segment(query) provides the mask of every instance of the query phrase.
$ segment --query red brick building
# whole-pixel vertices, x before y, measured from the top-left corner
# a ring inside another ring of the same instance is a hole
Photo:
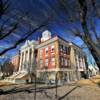
[[[73,81],[80,78],[81,76],[81,72],[84,72],[85,68],[84,56],[81,48],[70,42],[66,41],[60,37],[56,36],[52,38],[51,39],[50,32],[46,31],[44,33],[43,31],[42,38],[42,42],[37,46],[38,52],[38,61],[37,65],[38,64],[37,68],[38,76],[41,76],[43,78],[48,78],[50,80],[55,80],[56,73],[57,75],[58,80],[62,80]],[[47,75],[44,75],[45,74]]]

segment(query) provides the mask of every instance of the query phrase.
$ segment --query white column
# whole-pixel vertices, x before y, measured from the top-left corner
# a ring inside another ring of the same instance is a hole
[[[23,63],[22,60],[22,51],[20,54],[20,60],[19,69],[19,73],[21,71],[22,63]]]
[[[33,66],[34,62],[34,47],[32,47],[32,51],[31,60],[31,68],[33,71],[34,64]]]
[[[26,50],[28,51],[27,56],[27,62],[29,62],[30,58],[29,60],[30,49]]]
[[[28,48],[27,53],[27,66],[26,70],[29,71],[30,69],[30,59],[31,61],[30,56],[30,48]]]
[[[26,55],[26,51],[24,51],[23,60],[23,64],[21,69],[23,72],[25,64],[26,63],[25,60],[26,56],[24,55]]]

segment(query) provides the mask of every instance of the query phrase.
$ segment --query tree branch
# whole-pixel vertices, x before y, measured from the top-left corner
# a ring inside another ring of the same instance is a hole
[[[91,53],[95,59],[95,60],[98,65],[99,68],[100,62],[100,55],[99,48],[95,45],[93,41],[91,41],[90,33],[89,33],[86,21],[87,9],[87,7],[86,0],[78,0],[80,7],[80,18],[82,25],[82,26],[85,36],[82,37],[83,41],[87,44],[87,46],[91,52]]]
[[[3,30],[5,31],[6,29],[2,29],[5,27],[3,26],[7,24],[5,23],[10,20],[11,19],[9,19],[5,21],[4,22],[1,26],[0,31],[0,40],[1,40],[7,37],[12,34],[13,34],[14,31],[18,29],[18,25],[20,24],[20,21],[25,17],[21,16],[18,20],[17,22],[12,23],[12,27],[13,26],[10,30],[9,29],[7,33],[3,33]],[[8,25],[8,27],[9,27],[9,26]]]
[[[90,22],[91,26],[91,29],[93,32],[96,38],[99,45],[100,45],[100,39],[97,34],[95,26],[93,21],[91,19],[91,24]]]
[[[98,8],[96,6],[96,0],[91,0],[91,2],[95,12],[96,12],[97,16],[100,17],[98,10]]]
[[[79,29],[78,28],[74,26],[74,28],[72,27],[73,28],[69,28],[69,30],[72,34],[73,35],[75,36],[82,37],[82,34],[81,34]]]
[[[5,38],[10,35],[16,30],[19,23],[16,23],[13,28],[8,31],[9,32],[5,34],[0,36],[0,40],[4,39]],[[3,34],[3,33],[2,32],[2,34]]]
[[[28,34],[24,37],[20,39],[12,46],[8,48],[7,48],[4,50],[0,52],[0,56],[7,52],[8,51],[17,47],[17,45],[18,45],[23,42],[30,36],[34,33],[39,30],[45,26],[47,25],[45,24],[40,25],[38,28],[33,29],[35,30],[30,31],[27,33],[25,34]]]
[[[0,0],[0,18],[1,18],[3,14],[7,11],[9,5],[8,4],[8,0],[6,0],[4,3],[3,0]]]

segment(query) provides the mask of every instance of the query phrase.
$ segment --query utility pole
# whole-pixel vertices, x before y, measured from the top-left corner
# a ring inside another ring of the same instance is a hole
[[[58,83],[57,76],[58,72],[56,72],[56,80],[55,81],[56,85],[55,83],[56,87],[56,95],[55,96],[57,100],[57,93]]]

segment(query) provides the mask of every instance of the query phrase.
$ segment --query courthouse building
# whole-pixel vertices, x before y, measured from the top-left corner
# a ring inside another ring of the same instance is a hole
[[[37,41],[32,40],[32,41],[27,40],[23,46],[21,47],[20,52],[20,56],[18,72],[11,76],[9,79],[13,80],[15,82],[20,82],[24,83],[27,80],[32,81],[32,79],[30,79],[30,76],[27,76],[31,73],[36,72],[38,78],[40,78],[45,81],[47,80],[52,81],[52,80],[55,81],[55,79],[56,79],[61,82],[65,81],[70,82],[70,81],[74,81],[78,80],[84,76],[84,71],[85,73],[86,67],[84,57],[84,55],[81,48],[76,45],[73,43],[67,41],[58,36],[52,37],[50,32],[47,30],[43,32],[42,35],[41,39]],[[24,81],[23,79],[24,76]]]
[[[74,81],[81,78],[82,77],[83,77],[85,69],[86,70],[84,58],[84,55],[81,48],[74,44],[65,40],[60,37],[56,36],[52,38],[50,32],[46,30],[46,31],[43,32],[41,40],[41,43],[37,46],[38,52],[37,72],[37,76],[40,77],[40,76],[45,79],[51,80],[55,80],[56,76],[57,78],[57,80],[64,81]]]

